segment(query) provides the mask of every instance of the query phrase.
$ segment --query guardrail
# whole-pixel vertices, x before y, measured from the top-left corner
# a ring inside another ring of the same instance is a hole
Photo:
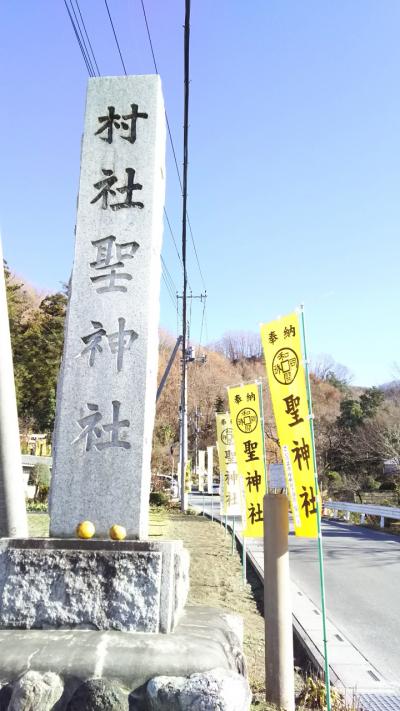
[[[322,511],[323,513],[328,510],[332,510],[336,512],[346,512],[346,520],[350,520],[350,512],[361,513],[361,523],[364,523],[366,515],[372,515],[380,517],[380,527],[383,528],[385,518],[396,519],[400,519],[400,508],[386,506],[382,506],[370,504],[359,504],[347,502],[337,502],[328,500],[323,502]]]

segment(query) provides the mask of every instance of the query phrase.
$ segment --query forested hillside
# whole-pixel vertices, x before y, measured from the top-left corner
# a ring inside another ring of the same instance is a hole
[[[383,389],[372,388],[366,389],[351,387],[346,369],[326,359],[313,365],[311,376],[319,473],[324,487],[333,492],[353,492],[377,489],[382,485],[396,487],[398,478],[395,472],[400,463],[400,389],[398,381]],[[54,420],[56,385],[62,350],[63,332],[67,298],[64,291],[44,296],[15,278],[6,265],[5,269],[17,395],[21,432],[52,432]],[[197,360],[188,366],[189,455],[193,452],[195,435],[195,410],[198,414],[198,445],[201,449],[216,442],[215,410],[224,411],[227,407],[226,387],[257,379],[263,382],[267,458],[269,462],[280,462],[279,450],[265,375],[260,340],[256,333],[227,333],[217,342],[200,352],[206,356],[205,362]],[[169,472],[175,467],[179,453],[180,358],[177,356],[157,406],[153,448],[153,470]],[[173,335],[161,331],[159,351],[159,380],[164,371],[175,342]],[[384,463],[391,459],[393,474],[384,476]]]

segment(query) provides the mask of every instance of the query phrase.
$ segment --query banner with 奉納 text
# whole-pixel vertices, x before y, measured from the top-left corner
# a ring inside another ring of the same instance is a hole
[[[266,492],[266,473],[264,447],[264,430],[262,413],[261,388],[259,383],[253,383],[234,387],[228,387],[228,396],[238,471],[245,494],[245,517],[243,536],[248,537],[263,537],[263,499]]]
[[[233,438],[231,421],[229,413],[216,413],[217,439],[217,447],[220,469],[220,513],[229,516],[242,516],[240,484],[238,475],[234,443]]]
[[[272,402],[290,501],[296,535],[306,537],[318,537],[317,507],[315,484],[315,467],[313,459],[313,447],[305,370],[303,360],[299,318],[295,312],[283,317],[261,325],[261,335]]]

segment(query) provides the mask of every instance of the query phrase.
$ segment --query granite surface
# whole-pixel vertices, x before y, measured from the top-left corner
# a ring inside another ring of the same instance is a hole
[[[181,541],[145,542],[111,542],[104,546],[102,541],[69,541],[62,539],[12,540],[3,538],[0,542],[0,627],[22,629],[43,628],[79,628],[105,630],[111,629],[149,633],[170,632],[178,622],[187,599],[189,572],[189,557]]]
[[[51,536],[72,537],[79,522],[89,520],[95,524],[97,536],[106,537],[112,524],[124,525],[130,539],[147,537],[151,450],[157,386],[160,262],[165,181],[165,114],[159,75],[89,78],[82,150],[74,261],[65,331],[64,349],[58,387],[50,500]]]

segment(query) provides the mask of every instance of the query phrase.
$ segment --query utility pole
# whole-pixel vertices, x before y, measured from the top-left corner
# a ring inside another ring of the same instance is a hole
[[[196,358],[194,349],[188,345],[187,332],[187,325],[186,323],[185,336],[185,351],[183,348],[184,337],[182,335],[182,351],[181,366],[182,370],[181,383],[180,425],[180,472],[181,480],[180,484],[181,494],[181,510],[185,511],[187,506],[184,494],[185,492],[185,470],[188,458],[188,448],[187,401],[188,379],[188,373],[187,368],[189,363],[196,362],[204,364],[207,359],[206,355]],[[183,305],[189,299],[200,299],[202,302],[207,296],[206,292],[199,295],[190,294],[189,296],[177,295],[178,299],[183,298]]]
[[[187,459],[187,356],[186,352],[187,328],[187,276],[186,253],[187,201],[187,180],[188,158],[188,128],[189,106],[189,62],[190,56],[189,52],[190,42],[190,0],[185,0],[184,50],[184,140],[183,151],[182,222],[182,252],[183,274],[183,298],[182,321],[182,372],[181,405],[180,459],[181,465],[181,511],[186,511],[185,492],[185,475]]]

